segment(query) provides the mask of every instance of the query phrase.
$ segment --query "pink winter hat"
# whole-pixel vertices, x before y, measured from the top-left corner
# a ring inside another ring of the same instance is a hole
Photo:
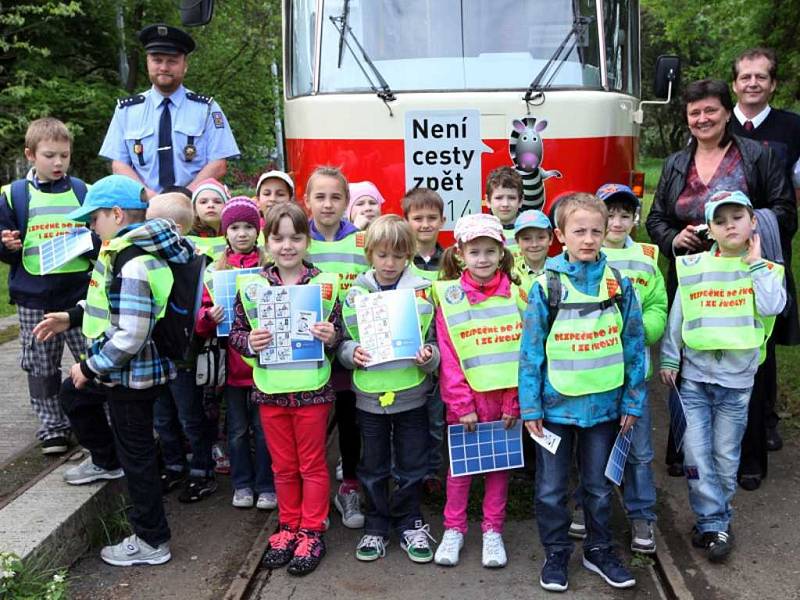
[[[349,183],[349,203],[345,215],[346,219],[351,220],[351,211],[354,204],[357,199],[363,196],[370,196],[376,199],[381,207],[384,203],[386,201],[376,186],[370,181]]]
[[[221,230],[224,234],[229,226],[236,222],[246,222],[252,225],[258,230],[260,227],[260,214],[256,205],[248,196],[237,196],[229,200],[223,208],[221,215]]]
[[[219,195],[223,202],[227,202],[230,198],[227,187],[219,181],[213,178],[208,178],[200,182],[196,188],[192,196],[192,202],[193,204],[202,192],[207,191],[211,191]]]

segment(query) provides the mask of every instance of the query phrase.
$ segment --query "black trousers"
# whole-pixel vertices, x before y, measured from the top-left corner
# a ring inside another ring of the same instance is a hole
[[[138,390],[118,386],[110,387],[92,384],[81,390],[76,389],[71,380],[66,378],[61,387],[60,399],[73,431],[81,445],[91,452],[93,464],[106,469],[122,468],[126,476],[128,491],[132,504],[128,516],[134,533],[150,545],[154,547],[169,540],[171,536],[163,505],[160,476],[153,430],[153,405],[157,397],[164,392],[164,386]],[[104,407],[107,402],[112,420],[109,427]]]
[[[767,476],[768,457],[767,444],[767,429],[777,427],[778,418],[775,412],[775,406],[777,398],[777,364],[775,343],[770,340],[767,345],[765,361],[760,366],[755,375],[753,388],[748,409],[748,420],[742,443],[741,456],[739,468],[739,475],[757,475],[763,478]]]
[[[343,477],[347,480],[357,480],[356,469],[360,460],[361,450],[361,438],[357,418],[355,393],[350,390],[336,391],[335,404],[335,415],[338,431],[339,448],[342,459]]]

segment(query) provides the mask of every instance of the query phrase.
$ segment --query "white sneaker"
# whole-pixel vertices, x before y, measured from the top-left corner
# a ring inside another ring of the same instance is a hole
[[[114,566],[159,565],[165,563],[172,558],[168,541],[156,547],[151,546],[134,534],[124,539],[118,544],[104,547],[101,551],[101,559],[105,562]]]
[[[254,504],[254,496],[252,490],[248,488],[244,488],[235,490],[232,502],[232,506],[239,508],[252,508]]]
[[[110,480],[124,477],[124,473],[122,469],[107,470],[95,465],[92,460],[90,455],[78,465],[70,468],[63,473],[63,478],[66,483],[73,485],[80,485],[94,482],[100,480]]]
[[[483,533],[482,562],[483,567],[490,568],[498,568],[506,566],[507,562],[507,557],[501,533],[489,530]]]
[[[259,494],[256,504],[256,507],[261,510],[272,510],[277,508],[277,496],[275,492],[267,492]]]
[[[446,529],[443,535],[435,554],[434,560],[436,564],[444,566],[454,566],[458,564],[460,551],[463,547],[464,541],[463,534],[455,529]]]
[[[342,517],[342,522],[345,527],[352,529],[360,529],[364,527],[365,518],[360,509],[360,499],[357,491],[353,490],[345,494],[337,493],[334,499],[334,505],[340,513]]]

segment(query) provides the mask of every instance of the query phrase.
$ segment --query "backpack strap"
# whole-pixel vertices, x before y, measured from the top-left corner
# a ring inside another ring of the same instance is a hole
[[[561,299],[561,282],[559,273],[558,272],[548,269],[546,271],[548,302],[548,331],[550,330],[557,316]]]
[[[82,205],[87,192],[88,188],[85,182],[78,178],[74,177],[70,177],[71,187],[75,194],[78,200]]]
[[[28,211],[30,196],[28,186],[30,182],[26,179],[20,179],[11,183],[10,189],[11,205],[16,217],[17,228],[20,233],[20,238],[23,239],[27,229]]]
[[[119,252],[115,258],[112,270],[113,276],[118,276],[126,263],[135,258],[149,253],[140,247],[135,245],[133,245],[123,249],[123,250]]]

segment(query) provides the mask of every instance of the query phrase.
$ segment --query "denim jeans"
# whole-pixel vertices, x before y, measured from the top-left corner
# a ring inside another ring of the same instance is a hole
[[[390,414],[376,414],[357,409],[358,420],[362,439],[362,455],[356,471],[366,498],[365,523],[365,533],[369,535],[389,536],[390,528],[400,532],[414,527],[422,518],[420,506],[421,482],[427,472],[429,431],[428,426],[428,410],[426,404],[408,411]],[[393,476],[397,482],[390,499],[389,487]],[[392,446],[394,446],[394,468],[392,468]]]
[[[649,403],[646,399],[643,409],[643,413],[633,428],[631,436],[631,444],[623,475],[623,501],[627,516],[629,520],[645,520],[653,523],[656,519],[655,511],[656,493],[651,465],[654,455],[651,431],[651,413]]]
[[[203,405],[203,388],[196,385],[194,371],[182,369],[177,372],[177,378],[170,381],[165,391],[156,401],[154,407],[154,427],[159,436],[165,467],[177,471],[183,471],[186,463],[181,431],[186,437],[193,454],[188,468],[191,476],[212,476],[214,463],[211,454],[213,440],[211,427],[206,416]]]
[[[752,388],[733,389],[714,384],[694,382],[684,379],[681,386],[681,393],[687,420],[687,426],[683,447],[685,456],[684,465],[688,485],[690,505],[697,519],[697,527],[700,532],[727,531],[732,517],[731,501],[734,495],[737,483],[736,479],[740,456],[742,438],[746,427],[749,401]]]
[[[90,451],[93,463],[101,468],[112,469],[122,467],[125,474],[131,505],[128,515],[133,531],[153,547],[170,540],[171,535],[165,514],[153,428],[153,406],[156,399],[164,390],[164,386],[138,390],[120,386],[108,387],[92,383],[80,390],[75,388],[70,378],[63,382],[59,397],[80,444]],[[110,426],[103,406],[107,401],[111,418]]]
[[[235,387],[227,385],[224,392],[227,408],[228,449],[231,466],[231,480],[235,490],[249,488],[257,494],[275,492],[274,479],[270,455],[268,451],[261,423],[258,405],[250,401],[250,388]],[[251,440],[255,448],[254,459],[251,450]]]
[[[545,427],[562,438],[555,455],[537,445],[536,450],[537,461],[536,469],[535,504],[540,539],[547,552],[574,549],[568,534],[571,518],[571,511],[568,505],[569,493],[569,478],[573,462],[573,444],[577,441],[578,460],[583,507],[588,535],[584,542],[584,549],[609,548],[612,542],[610,526],[612,483],[603,475],[618,429],[617,420],[600,423],[588,428],[545,422]]]
[[[443,459],[443,438],[445,429],[444,412],[444,406],[437,383],[429,394],[427,401],[429,428],[429,450],[427,475],[438,475]]]

